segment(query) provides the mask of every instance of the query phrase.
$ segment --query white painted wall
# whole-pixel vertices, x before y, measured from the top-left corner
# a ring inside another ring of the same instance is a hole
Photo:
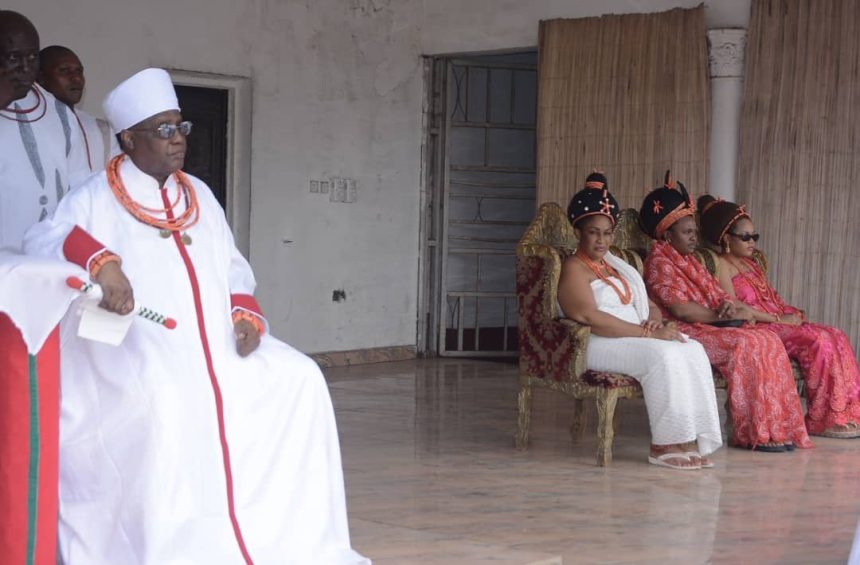
[[[6,6],[30,17],[40,31],[43,45],[62,43],[77,51],[87,68],[88,92],[82,107],[100,116],[100,98],[116,83],[146,65],[251,77],[253,82],[253,143],[251,260],[259,279],[258,294],[275,334],[309,353],[416,343],[419,198],[423,80],[420,55],[536,46],[538,19],[660,10],[697,5],[696,0],[468,0],[153,0],[147,1],[79,0],[59,6],[55,0],[10,0]],[[358,180],[358,201],[353,204],[330,203],[325,195],[309,193],[308,180],[332,176],[352,177]],[[709,27],[746,26],[750,0],[713,0],[706,3]],[[345,289],[346,301],[333,303],[332,290]]]

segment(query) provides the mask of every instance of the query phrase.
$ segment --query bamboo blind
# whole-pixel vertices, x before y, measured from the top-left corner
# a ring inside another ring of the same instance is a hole
[[[572,195],[582,187],[586,176],[594,169],[605,170],[612,191],[622,207],[639,207],[646,192],[662,183],[667,168],[693,192],[706,193],[708,180],[709,81],[707,49],[703,6],[693,9],[678,9],[656,14],[611,15],[594,18],[549,20],[540,22],[537,151],[537,204],[553,200],[565,207]]]
[[[849,334],[856,352],[860,342],[860,197],[860,101],[860,2],[843,0],[753,0],[748,38],[746,76],[743,99],[738,180],[739,202],[748,202],[757,229],[763,236],[761,246],[770,258],[770,280],[788,302],[806,310],[810,319],[842,328]]]

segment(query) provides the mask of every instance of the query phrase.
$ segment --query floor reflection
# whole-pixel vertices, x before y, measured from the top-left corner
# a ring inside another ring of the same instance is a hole
[[[614,445],[615,460],[610,468],[595,467],[596,437],[594,408],[590,406],[588,430],[581,440],[574,443],[567,432],[574,403],[561,395],[540,391],[535,393],[530,450],[521,453],[514,449],[518,371],[515,363],[433,359],[326,369],[340,428],[354,545],[378,564],[427,563],[504,563],[517,564],[598,563],[845,563],[860,513],[860,441],[814,438],[817,448],[786,454],[765,454],[725,448],[715,454],[716,469],[688,472],[661,469],[646,464],[648,445],[647,415],[641,400],[621,402],[622,423]],[[724,391],[718,391],[718,403],[724,402]]]

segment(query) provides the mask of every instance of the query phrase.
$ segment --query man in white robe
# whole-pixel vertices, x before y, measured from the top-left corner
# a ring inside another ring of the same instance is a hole
[[[65,311],[68,289],[63,289],[63,278],[43,262],[28,261],[17,256],[26,228],[52,212],[72,182],[89,174],[84,158],[79,133],[62,126],[69,110],[34,83],[39,64],[39,36],[31,21],[17,12],[0,9],[0,248],[5,248],[0,258],[0,393],[0,562],[55,564],[58,412],[58,333],[49,331]],[[42,291],[54,282],[63,300],[53,302]],[[58,271],[71,273],[63,265]],[[40,337],[33,339],[36,326]]]
[[[369,562],[350,548],[338,438],[332,406],[324,378],[313,360],[267,334],[253,294],[255,283],[251,268],[236,248],[223,212],[206,184],[181,172],[190,125],[183,123],[169,74],[160,69],[146,69],[123,82],[107,96],[103,107],[113,129],[120,133],[125,154],[115,158],[102,173],[91,176],[63,200],[52,218],[29,231],[24,248],[30,253],[62,257],[90,271],[106,292],[101,306],[123,315],[131,311],[135,300],[178,321],[174,331],[137,319],[119,347],[83,340],[63,327],[59,553],[66,565],[85,563],[160,564],[177,563],[340,564]]]
[[[86,177],[89,172],[79,130],[66,128],[63,124],[75,119],[68,108],[34,82],[39,60],[23,63],[17,61],[19,54],[13,54],[13,68],[7,72],[15,77],[15,99],[0,111],[0,208],[0,247],[20,248],[24,233],[29,226],[50,214],[72,185]],[[38,36],[33,28],[36,48],[38,49]]]
[[[83,139],[89,170],[95,172],[103,169],[110,157],[121,153],[116,138],[111,132],[106,120],[96,118],[77,107],[83,95],[86,82],[84,72],[84,68],[78,56],[68,47],[53,45],[40,50],[40,68],[37,82],[57,99],[57,104],[65,104],[71,111],[71,122],[67,121],[62,124],[65,129],[78,129]],[[67,115],[61,113],[61,117]]]

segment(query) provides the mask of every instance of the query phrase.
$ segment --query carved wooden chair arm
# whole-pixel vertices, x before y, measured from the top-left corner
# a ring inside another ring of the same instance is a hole
[[[587,351],[588,339],[590,335],[590,326],[582,324],[570,319],[561,319],[557,322],[561,324],[568,330],[572,347],[572,354],[570,364],[571,378],[580,379],[586,370]]]

